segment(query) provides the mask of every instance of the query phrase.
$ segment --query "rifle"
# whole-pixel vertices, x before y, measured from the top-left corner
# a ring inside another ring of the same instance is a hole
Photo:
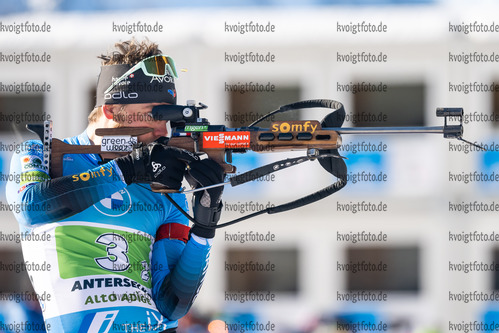
[[[343,188],[347,182],[347,167],[338,150],[342,143],[342,134],[411,134],[426,133],[443,134],[444,138],[457,139],[472,145],[483,148],[463,139],[463,108],[437,108],[435,116],[444,118],[444,125],[433,127],[362,127],[346,128],[342,127],[346,115],[342,103],[332,100],[322,99],[302,101],[282,106],[245,127],[237,128],[228,128],[223,125],[211,125],[207,119],[200,117],[200,111],[208,107],[204,104],[187,101],[186,105],[160,105],[153,108],[151,114],[154,120],[170,120],[172,131],[170,138],[162,138],[160,143],[187,150],[198,155],[206,154],[222,166],[226,174],[236,174],[236,167],[232,165],[232,153],[244,153],[250,150],[259,153],[275,151],[306,150],[305,156],[278,161],[231,177],[225,182],[188,191],[181,189],[180,191],[168,189],[158,184],[151,184],[152,191],[166,194],[173,192],[190,193],[208,188],[230,184],[236,186],[257,179],[274,172],[308,161],[318,160],[322,167],[337,178],[336,182],[321,190],[289,203],[269,208],[223,225],[228,225],[262,213],[276,213],[300,207],[324,198]],[[52,137],[52,121],[46,121],[42,124],[28,124],[26,128],[39,136],[43,144],[43,165],[53,179],[62,176],[62,163],[64,154],[99,154],[111,151],[121,156],[128,154],[138,145],[136,137],[151,132],[152,128],[140,127],[102,128],[96,130],[95,134],[103,137],[102,145],[70,145]],[[269,128],[261,128],[254,125],[276,114],[298,109],[310,108],[325,108],[334,110],[321,121],[314,120],[292,121],[274,121]],[[458,120],[457,124],[450,125],[448,121]]]

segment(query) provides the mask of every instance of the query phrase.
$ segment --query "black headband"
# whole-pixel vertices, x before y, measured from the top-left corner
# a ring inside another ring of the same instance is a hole
[[[146,76],[141,69],[134,72],[124,79],[109,92],[106,94],[105,92],[115,80],[117,80],[133,66],[123,64],[116,65],[101,66],[101,71],[98,80],[96,92],[96,107],[106,104],[128,104],[151,103],[163,103],[176,104],[176,93],[174,79],[169,73],[162,77]]]

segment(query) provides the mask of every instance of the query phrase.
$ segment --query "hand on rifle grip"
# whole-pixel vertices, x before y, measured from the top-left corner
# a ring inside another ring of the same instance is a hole
[[[160,143],[154,142],[147,145],[136,148],[128,155],[115,159],[123,175],[125,181],[128,185],[134,183],[158,183],[165,186],[170,189],[177,190],[180,188],[185,172],[186,164],[194,161],[199,158],[188,151],[174,147],[170,147]]]
[[[193,196],[193,208],[194,218],[197,222],[190,231],[197,236],[207,238],[213,238],[215,234],[215,228],[220,218],[222,207],[222,200],[223,186],[216,187],[196,192]],[[204,187],[224,182],[224,169],[218,163],[211,159],[192,161],[187,168],[186,180],[195,188]]]

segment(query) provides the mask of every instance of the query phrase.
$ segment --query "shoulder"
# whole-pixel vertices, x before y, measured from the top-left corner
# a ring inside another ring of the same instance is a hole
[[[30,185],[36,183],[45,181],[50,179],[47,169],[44,165],[43,146],[39,140],[29,140],[22,143],[12,156],[9,176],[7,184],[7,192],[20,193]]]
[[[39,140],[27,140],[22,143],[20,147],[21,148],[16,151],[17,154],[25,154],[23,155],[30,154],[37,154],[42,155],[43,153],[43,145],[41,141]]]
[[[85,131],[77,135],[70,137],[64,138],[62,141],[69,144],[76,145],[89,145],[91,144],[87,134],[86,135],[86,131]]]
[[[12,157],[11,167],[15,167],[17,166],[20,170],[22,172],[37,170],[42,170],[44,165],[43,144],[38,140],[29,140],[22,143],[20,149],[15,152]]]

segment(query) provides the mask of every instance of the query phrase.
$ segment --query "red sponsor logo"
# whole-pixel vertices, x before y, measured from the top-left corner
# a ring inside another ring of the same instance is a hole
[[[33,184],[35,183],[28,183],[30,184],[26,184],[21,187],[18,191],[18,193],[20,193],[26,189],[27,187],[28,186]]]
[[[250,148],[250,132],[244,131],[239,132],[203,132],[203,148],[233,148]]]

